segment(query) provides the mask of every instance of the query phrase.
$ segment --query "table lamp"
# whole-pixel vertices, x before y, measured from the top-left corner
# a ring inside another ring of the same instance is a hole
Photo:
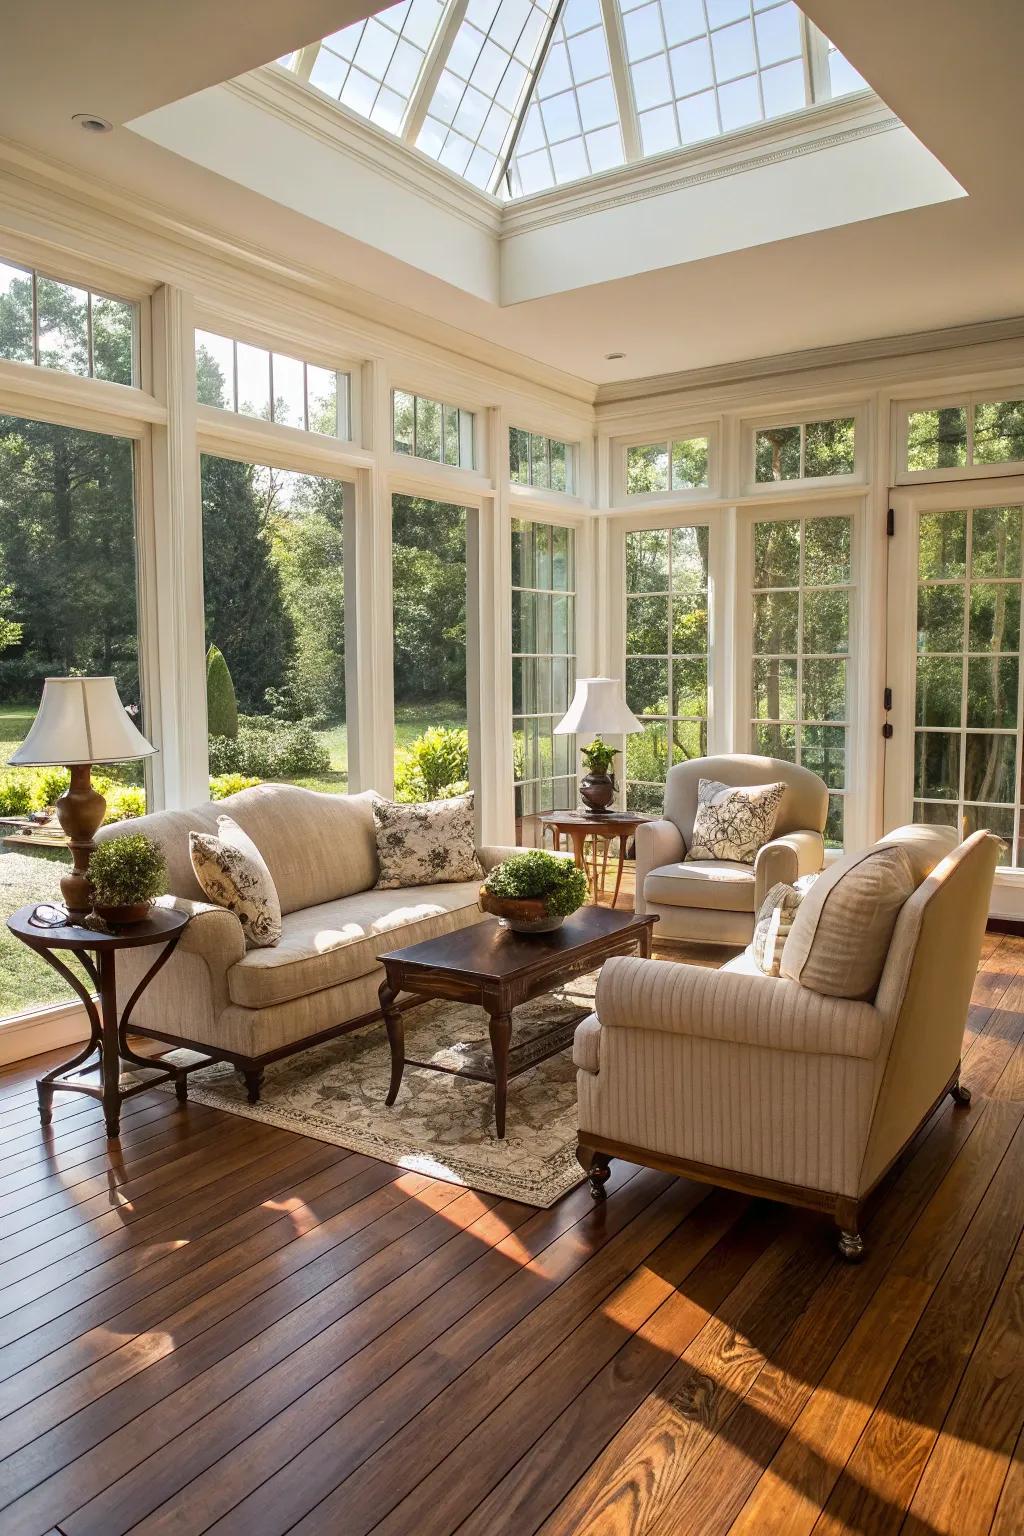
[[[68,766],[71,774],[70,788],[56,802],[57,819],[69,840],[74,870],[61,878],[61,889],[69,919],[78,924],[88,915],[92,905],[92,885],[88,875],[89,858],[95,847],[94,836],[104,820],[106,801],[91,785],[91,766],[139,759],[153,754],[156,750],[134,726],[119,698],[114,677],[46,678],[39,710],[27,735],[8,761],[13,766]]]
[[[619,751],[610,747],[601,739],[601,733],[626,734],[637,732],[644,728],[626,705],[621,680],[597,677],[578,679],[573,699],[566,713],[554,728],[556,734],[592,734],[594,738],[589,747],[580,748],[590,770],[580,782],[580,796],[588,812],[597,815],[607,810],[617,790],[614,776],[607,773]]]

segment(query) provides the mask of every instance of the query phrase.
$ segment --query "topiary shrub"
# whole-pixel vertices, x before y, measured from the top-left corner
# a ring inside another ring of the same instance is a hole
[[[208,729],[211,737],[236,738],[239,726],[236,696],[229,668],[223,654],[216,646],[211,644],[207,654],[207,691]]]
[[[127,906],[149,900],[165,892],[167,880],[166,862],[157,844],[144,834],[135,833],[104,840],[93,852],[89,862],[89,875],[94,887],[94,901],[104,906]]]
[[[218,801],[247,788],[255,786],[261,782],[259,778],[236,773],[226,773],[218,775],[211,775],[209,782],[209,792],[211,800]]]
[[[468,730],[460,727],[437,726],[428,729],[407,747],[396,753],[395,780],[395,800],[411,803],[451,797],[468,790],[469,752]]]
[[[8,817],[25,816],[33,809],[33,798],[31,782],[11,773],[0,778],[0,816]]]
[[[487,890],[497,897],[509,899],[544,898],[547,914],[552,917],[567,917],[585,903],[588,891],[586,876],[570,860],[559,858],[543,850],[535,849],[523,853],[511,855],[489,873],[484,883]]]

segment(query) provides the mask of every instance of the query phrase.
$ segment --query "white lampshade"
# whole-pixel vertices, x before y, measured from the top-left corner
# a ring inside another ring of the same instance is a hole
[[[157,751],[133,725],[119,698],[114,677],[46,678],[39,710],[27,736],[8,760],[13,765],[49,765],[72,766],[80,764],[113,763],[146,757]]]
[[[643,727],[626,705],[621,680],[598,677],[578,679],[573,699],[567,712],[554,728],[556,734],[584,733],[589,734],[623,734],[641,731]]]

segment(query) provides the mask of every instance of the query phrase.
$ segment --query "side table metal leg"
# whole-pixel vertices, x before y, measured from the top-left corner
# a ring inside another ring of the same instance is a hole
[[[51,1084],[41,1081],[37,1083],[37,1088],[40,1122],[43,1127],[51,1124],[52,1120],[53,1088]]]
[[[508,1074],[508,1057],[512,1026],[510,1013],[501,1013],[491,1017],[489,1027],[490,1040],[494,1070],[495,1119],[497,1139],[503,1139],[505,1135]]]
[[[613,899],[611,903],[613,910],[617,905],[623,874],[627,841],[627,835],[620,833],[618,837],[618,864]]]
[[[389,1108],[395,1103],[401,1084],[404,1071],[404,1023],[402,1013],[396,1006],[397,996],[386,980],[379,988],[379,1000],[387,1031],[391,1057],[391,1071],[389,1087],[385,1102]]]
[[[102,951],[99,968],[102,1038],[101,1042],[102,1058],[101,1086],[102,1100],[107,1136],[112,1139],[118,1137],[121,1101],[120,1076],[119,1028],[116,998],[115,956],[113,951]]]

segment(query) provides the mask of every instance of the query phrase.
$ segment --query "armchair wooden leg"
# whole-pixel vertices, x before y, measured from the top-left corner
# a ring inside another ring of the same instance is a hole
[[[857,1201],[843,1198],[836,1201],[835,1218],[839,1231],[838,1250],[843,1259],[851,1263],[860,1262],[864,1253],[864,1241],[859,1231],[859,1206]]]
[[[592,1198],[597,1201],[602,1201],[606,1198],[605,1185],[610,1176],[610,1156],[583,1146],[578,1146],[576,1156],[588,1179]]]
[[[259,1100],[264,1074],[264,1069],[260,1067],[249,1069],[243,1069],[243,1074],[247,1091],[248,1101],[251,1105],[255,1105]]]
[[[970,1105],[972,1096],[970,1088],[962,1084],[958,1074],[953,1084],[950,1089],[950,1095],[958,1107],[966,1107]]]

